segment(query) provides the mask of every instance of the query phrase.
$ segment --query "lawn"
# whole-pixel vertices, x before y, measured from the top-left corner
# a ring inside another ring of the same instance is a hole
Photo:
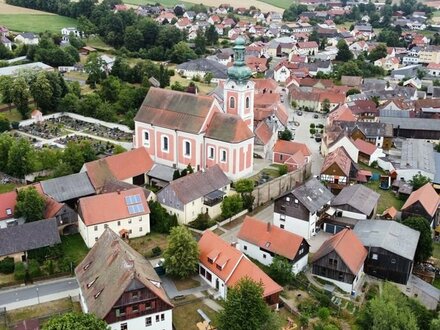
[[[440,243],[436,242],[434,242],[433,245],[433,254],[432,256],[440,261]]]
[[[130,239],[129,245],[144,256],[148,258],[153,256],[152,249],[157,246],[161,248],[162,252],[166,249],[167,245],[167,236],[164,234],[154,233],[150,233],[145,236],[137,238]]]
[[[186,8],[189,8],[195,4],[192,3],[183,1],[175,0],[124,0],[124,3],[129,4],[137,5],[150,4],[154,4],[159,3],[165,6],[171,7],[176,5],[179,4],[184,4]]]
[[[404,203],[404,201],[397,198],[394,193],[391,189],[387,190],[380,189],[379,185],[379,181],[371,181],[363,185],[375,191],[381,195],[379,201],[378,206],[377,213],[381,214],[382,213],[388,208],[392,206],[393,206],[398,210],[400,210]]]
[[[108,45],[98,36],[93,36],[95,37],[90,37],[86,39],[86,45],[90,47],[103,50],[110,50],[114,49],[114,48]]]
[[[43,303],[36,305],[28,307],[12,310],[7,312],[8,319],[11,324],[14,324],[21,321],[33,318],[40,318],[45,317],[56,314],[69,312],[70,311],[80,311],[79,303],[75,302],[72,302],[70,298],[66,298],[64,299],[56,300],[51,302]]]
[[[197,329],[196,323],[203,321],[202,317],[197,313],[197,310],[200,309],[212,320],[211,324],[215,325],[216,321],[217,313],[205,304],[200,300],[194,300],[194,301],[177,306],[173,310],[173,322],[177,330],[190,330]],[[187,296],[186,300],[194,299],[194,296]]]
[[[9,111],[1,112],[0,115],[6,117],[10,122],[14,122],[14,121],[18,122],[22,120],[22,116],[20,112],[15,108],[14,108]],[[31,107],[32,107],[32,105],[28,105]]]
[[[62,242],[61,246],[65,257],[72,260],[77,265],[82,261],[89,251],[82,238],[79,233],[73,235],[61,236]]]
[[[0,25],[5,25],[11,30],[17,32],[32,32],[36,33],[48,31],[53,32],[59,32],[64,27],[76,26],[77,22],[75,19],[67,17],[56,15],[49,14],[45,15],[19,14],[12,15],[4,14],[0,14]]]
[[[16,185],[12,184],[13,183],[9,183],[7,184],[0,184],[0,193],[10,192],[11,191],[15,189]]]
[[[215,89],[216,85],[216,84],[213,83],[209,84],[210,85],[200,82],[194,82],[198,88],[201,95],[205,95],[209,93]],[[170,85],[171,85],[176,82],[178,82],[182,85],[184,86],[188,86],[190,82],[192,82],[193,81],[182,77],[178,74],[176,73],[175,75],[170,78]],[[172,67],[168,67],[168,69],[172,69]]]
[[[290,7],[295,1],[289,0],[260,0],[260,1],[274,6],[279,8],[286,9]]]
[[[187,278],[189,279],[173,279],[173,281],[178,291],[181,291],[189,289],[198,287],[200,286],[200,282],[191,278]]]

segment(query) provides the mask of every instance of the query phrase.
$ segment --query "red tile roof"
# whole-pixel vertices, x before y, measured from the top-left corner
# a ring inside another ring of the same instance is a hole
[[[248,216],[246,216],[242,226],[237,236],[237,238],[248,242],[273,253],[285,257],[290,260],[293,260],[298,253],[302,243],[307,243],[303,237],[269,224]]]
[[[391,206],[391,207],[385,210],[382,214],[382,216],[386,216],[388,215],[393,219],[395,219],[397,215],[397,210],[393,207],[395,206]]]
[[[253,281],[262,283],[264,290],[263,296],[266,297],[282,291],[282,287],[275,282],[258,267],[249,260],[244,254],[234,247],[233,247],[209,230],[203,234],[198,244],[200,253],[199,258],[201,264],[225,282],[228,287],[232,287],[243,278],[247,276]],[[214,263],[208,262],[209,257]],[[218,265],[221,269],[217,268]]]
[[[333,111],[329,113],[328,118],[329,122],[331,123],[335,121],[346,121],[355,122],[356,118],[352,112],[349,107],[344,104],[345,105],[340,106]]]
[[[242,119],[241,117],[229,114],[222,113],[217,111],[213,116],[209,125],[206,131],[206,137],[213,139],[232,143],[236,143],[244,141],[251,139],[254,135],[253,133]]]
[[[358,139],[353,142],[356,147],[359,151],[363,153],[371,156],[377,149],[377,147],[373,144],[369,142],[365,141],[361,139]]]
[[[296,154],[299,150],[300,151],[302,152],[304,156],[311,156],[311,152],[309,148],[308,148],[306,144],[291,141],[279,140],[278,140],[275,145],[273,151],[275,152],[292,155]]]
[[[326,170],[332,165],[336,163],[340,169],[341,169],[345,176],[349,177],[350,175],[350,171],[352,163],[352,160],[343,147],[340,147],[335,150],[327,155],[324,159],[324,162],[321,169],[321,174],[325,173]],[[331,175],[330,172],[329,175]]]
[[[335,251],[354,275],[357,275],[363,264],[366,258],[368,253],[362,243],[351,229],[346,228],[333,236],[324,242],[319,249],[313,256],[312,263],[327,255],[331,252]]]
[[[426,183],[425,185],[413,192],[411,194],[406,201],[402,208],[404,210],[412,205],[419,201],[429,215],[434,216],[434,215],[440,204],[440,197],[434,189],[431,183]]]
[[[106,181],[111,179],[124,180],[146,173],[153,167],[154,163],[145,147],[141,147],[126,152],[90,162],[85,164],[86,170],[91,182],[96,189],[102,188]]]
[[[267,122],[262,121],[257,127],[254,132],[256,137],[257,138],[261,141],[263,145],[264,145],[268,144],[272,137],[273,133],[271,129],[266,123]]]
[[[10,192],[0,194],[0,220],[3,220],[13,218],[16,204],[17,194],[15,190]],[[11,214],[7,214],[10,210]]]
[[[46,202],[46,206],[44,216],[47,219],[55,217],[60,210],[62,209],[65,204],[63,203],[57,202],[56,200],[49,196],[45,194],[40,183],[36,183],[29,186],[24,187],[22,188],[30,187],[34,187],[45,200]]]
[[[303,49],[308,48],[318,48],[318,45],[316,41],[309,41],[307,42],[298,42],[297,45],[298,47]]]
[[[79,201],[78,212],[86,226],[89,226],[132,217],[151,213],[150,212],[143,189],[139,187],[132,189],[108,193],[82,198]],[[139,195],[144,211],[142,212],[130,214],[128,208],[125,197],[132,196],[134,195]]]

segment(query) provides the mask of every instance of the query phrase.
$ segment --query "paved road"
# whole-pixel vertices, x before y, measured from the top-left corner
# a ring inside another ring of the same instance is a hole
[[[18,287],[13,289],[0,290],[0,307],[4,307],[8,310],[24,307],[35,305],[41,303],[78,295],[79,291],[78,285],[76,280],[73,276],[72,278],[66,278],[36,283],[31,285]]]

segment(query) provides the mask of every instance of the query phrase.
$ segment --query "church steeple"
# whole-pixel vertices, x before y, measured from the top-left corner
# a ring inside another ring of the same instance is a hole
[[[238,37],[233,48],[234,52],[234,64],[228,70],[228,78],[224,86],[224,112],[240,116],[248,126],[251,131],[253,131],[254,103],[254,89],[255,83],[251,80],[252,72],[250,68],[246,65],[245,58],[245,41],[242,37]]]

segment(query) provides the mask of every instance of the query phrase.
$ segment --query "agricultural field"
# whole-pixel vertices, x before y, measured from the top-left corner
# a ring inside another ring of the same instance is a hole
[[[49,13],[37,10],[14,6],[6,4],[4,0],[0,0],[0,13],[2,14],[6,14],[13,15],[20,14],[45,15],[55,15]]]
[[[26,13],[18,14],[5,14],[1,9],[2,4],[0,4],[0,25],[3,25],[7,27],[12,31],[17,32],[31,32],[38,33],[47,31],[54,32],[59,32],[63,27],[76,26],[76,21],[75,19],[48,13],[40,14]]]
[[[125,0],[124,3],[132,5],[136,5],[153,4],[159,3],[163,5],[164,6],[170,7],[174,6],[178,4],[183,4],[187,7],[189,7],[193,4],[191,3],[186,1],[170,0],[158,0],[160,1],[152,0]]]

